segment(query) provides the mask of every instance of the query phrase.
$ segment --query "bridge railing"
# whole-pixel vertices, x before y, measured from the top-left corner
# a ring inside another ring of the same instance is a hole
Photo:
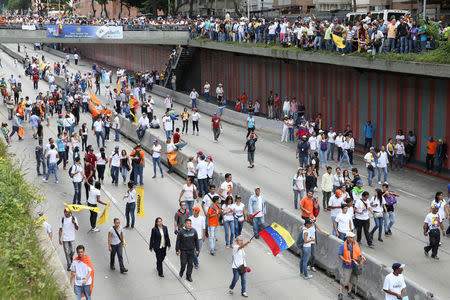
[[[180,24],[172,25],[168,24],[160,25],[155,25],[151,24],[141,25],[128,24],[126,25],[122,25],[124,31],[188,31],[188,26]],[[0,29],[22,30],[22,23],[0,23]],[[46,30],[48,25],[57,25],[55,24],[34,24],[37,31],[38,30]],[[86,26],[104,26],[102,25],[92,25],[86,24],[88,25],[72,24],[67,24],[65,25]],[[116,26],[115,24],[110,26]],[[107,26],[109,25],[104,25]]]

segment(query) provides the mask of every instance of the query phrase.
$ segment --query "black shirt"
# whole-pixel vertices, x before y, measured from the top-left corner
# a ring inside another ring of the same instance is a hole
[[[195,229],[191,228],[190,230],[185,229],[187,228],[182,228],[178,233],[176,243],[176,252],[180,251],[192,251],[196,250],[197,251],[199,250],[198,235]]]

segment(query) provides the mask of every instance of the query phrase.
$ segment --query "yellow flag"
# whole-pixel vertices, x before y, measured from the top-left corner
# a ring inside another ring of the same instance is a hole
[[[346,47],[345,46],[343,42],[345,40],[342,37],[332,34],[333,41],[337,47],[342,49]]]
[[[109,213],[109,209],[111,201],[112,200],[109,200],[105,207],[103,212],[99,219],[98,220],[96,224],[96,226],[106,223],[108,220]]]
[[[145,216],[145,212],[143,200],[144,200],[144,188],[142,187],[136,187],[137,199],[137,216],[140,217],[140,218]]]
[[[117,89],[116,87],[117,91],[117,95],[121,94],[120,93],[120,89],[121,87],[120,78],[117,83]]]
[[[92,90],[91,88],[89,91],[91,99],[91,101],[95,103],[96,105],[100,105],[101,106],[102,104],[95,95]]]
[[[130,107],[130,114],[133,116],[134,122],[132,122],[133,125],[137,124],[137,119],[135,115],[132,111]]]
[[[81,210],[86,209],[99,213],[100,211],[99,207],[91,207],[83,205],[77,205],[73,204],[69,205],[64,202],[62,203],[71,211],[77,212]]]
[[[45,62],[44,64],[43,61],[41,61],[39,67],[40,69],[44,69],[46,66]]]

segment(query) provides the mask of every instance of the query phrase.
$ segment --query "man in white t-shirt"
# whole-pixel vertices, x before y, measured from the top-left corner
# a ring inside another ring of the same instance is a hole
[[[312,160],[313,153],[318,151],[318,140],[315,132],[314,131],[308,140],[308,141],[310,145],[310,154]]]
[[[67,264],[67,270],[70,271],[70,267],[72,263],[73,259],[74,252],[73,243],[75,240],[75,233],[78,228],[78,222],[76,217],[72,216],[71,212],[68,208],[64,208],[64,217],[61,218],[59,229],[59,244],[63,246]]]
[[[368,183],[370,187],[372,185],[372,181],[375,176],[376,160],[376,154],[374,148],[375,147],[370,147],[370,151],[369,152],[365,154],[364,159],[368,173]]]
[[[377,166],[378,172],[378,184],[382,185],[381,178],[381,172],[383,172],[384,176],[384,183],[387,184],[388,184],[387,180],[388,174],[388,167],[389,161],[387,153],[385,150],[385,146],[381,146],[380,152],[378,154],[378,162]]]
[[[200,216],[200,208],[198,207],[194,207],[192,208],[193,214],[190,218],[192,222],[192,227],[196,230],[198,237],[198,241],[199,247],[198,251],[200,252],[202,247],[202,243],[205,241],[206,235],[206,227],[205,218],[204,216]],[[199,265],[198,256],[200,255],[195,255],[194,258],[194,265],[195,269],[199,269]]]
[[[221,185],[219,191],[219,195],[222,201],[224,201],[228,196],[232,196],[233,185],[232,178],[232,174],[228,173],[226,173],[225,176],[225,180]]]
[[[369,198],[369,194],[367,191],[363,191],[360,199],[356,200],[354,208],[355,217],[354,221],[357,232],[357,242],[360,243],[362,236],[362,230],[364,230],[364,234],[369,247],[373,248],[372,238],[369,232],[370,223],[369,212],[373,214],[373,212],[368,200]]]
[[[81,299],[83,292],[85,295],[87,300],[91,300],[91,289],[90,289],[92,282],[92,274],[93,270],[86,262],[89,258],[86,261],[84,258],[85,254],[84,253],[85,249],[83,245],[79,245],[76,249],[77,253],[77,258],[73,262],[70,268],[71,274],[71,283],[74,284],[74,292],[77,297],[77,299]]]
[[[342,208],[343,201],[342,200],[343,194],[342,192],[339,188],[330,198],[328,201],[328,210],[330,210],[330,213],[332,224],[334,224],[336,218],[339,213],[341,212]],[[334,225],[332,225],[333,229],[331,234],[336,235],[336,231],[335,230]]]
[[[58,183],[57,166],[57,161],[59,157],[59,155],[55,148],[55,144],[50,144],[50,148],[46,153],[46,158],[48,163],[47,174],[46,178],[43,179],[44,182],[48,182],[49,177],[52,171],[54,173],[55,177],[55,182]]]
[[[394,263],[392,267],[393,272],[387,275],[385,278],[383,286],[383,290],[385,293],[385,300],[392,300],[403,299],[406,295],[406,284],[402,273],[405,266],[404,264]]]
[[[78,65],[79,56],[76,52],[74,55],[74,59],[75,65]],[[109,78],[108,81],[109,83]]]
[[[105,136],[103,130],[104,125],[103,124],[101,117],[97,117],[97,118],[93,125],[97,143],[99,149],[100,147],[100,137],[102,140],[102,147],[105,148]]]
[[[173,130],[173,123],[169,114],[169,112],[166,112],[165,116],[162,118],[163,130],[164,130],[166,134],[166,138],[170,137],[171,133]]]
[[[210,85],[208,81],[206,81],[204,87],[204,93],[206,98],[206,102],[209,102],[210,92]]]
[[[193,88],[189,96],[191,100],[192,104],[191,110],[192,109],[197,108],[197,99],[199,95],[197,91]]]
[[[203,154],[199,156],[199,161],[196,167],[196,170],[198,182],[198,189],[199,197],[201,197],[207,193],[208,191],[207,183],[208,179],[207,172],[207,164],[205,161],[205,155]]]
[[[145,132],[149,126],[150,121],[149,120],[146,113],[143,113],[138,122],[138,127],[136,131],[137,133],[138,138],[140,141],[143,137],[145,133]]]
[[[75,159],[75,163],[70,169],[70,176],[72,179],[74,190],[73,204],[81,204],[81,189],[82,181],[84,177],[84,171],[80,161],[80,157],[78,155]]]
[[[327,135],[328,137],[328,148],[327,159],[330,160],[330,156],[331,156],[331,160],[334,160],[334,151],[335,145],[336,133],[333,128],[334,127],[330,127]]]
[[[430,249],[432,252],[431,257],[436,260],[440,259],[437,256],[440,240],[441,230],[444,237],[446,233],[444,229],[443,223],[440,217],[439,212],[439,205],[434,203],[431,207],[431,212],[427,214],[425,219],[423,228],[424,232],[424,236],[429,236],[429,245],[424,247],[424,253],[428,257]]]
[[[113,123],[112,124],[112,128],[115,132],[115,140],[116,142],[119,141],[120,120],[120,119],[117,112],[114,115]]]
[[[116,145],[114,151],[110,154],[109,161],[109,166],[111,170],[112,184],[115,184],[117,187],[118,185],[118,181],[120,165],[122,157],[120,153],[119,152],[119,147],[120,146]]]
[[[342,240],[345,240],[345,237],[346,233],[351,232],[353,231],[352,216],[348,213],[348,209],[347,205],[343,204],[342,203],[341,210],[342,210],[336,217],[333,225],[337,236]]]

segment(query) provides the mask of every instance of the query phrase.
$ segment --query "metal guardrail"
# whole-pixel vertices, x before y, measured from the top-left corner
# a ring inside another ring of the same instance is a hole
[[[122,25],[124,31],[188,31],[188,25],[152,25]],[[22,25],[24,24],[18,23],[0,23],[0,29],[18,30],[22,30]],[[48,25],[58,25],[56,24],[33,24],[36,26],[36,30],[46,30]],[[93,25],[85,24],[87,25],[75,24],[64,24],[62,25],[89,26],[104,26],[102,25]],[[111,26],[117,26],[115,25],[109,25]],[[119,26],[121,25],[116,25]]]

